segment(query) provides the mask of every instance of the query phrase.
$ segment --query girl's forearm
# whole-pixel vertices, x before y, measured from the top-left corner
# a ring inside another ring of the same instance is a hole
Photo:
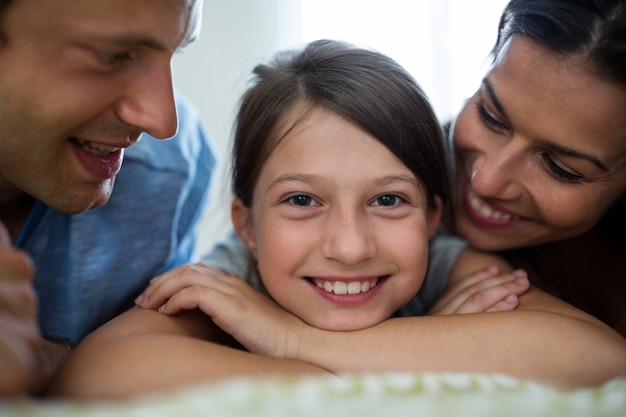
[[[282,375],[303,375],[328,373],[319,367],[295,360],[274,358],[253,354],[199,338],[211,338],[222,339],[223,335],[216,333],[211,336],[205,327],[209,327],[207,317],[169,317],[150,310],[133,309],[98,330],[76,348],[53,383],[49,394],[53,396],[85,399],[126,398],[203,383],[207,383],[235,377],[262,377]]]
[[[381,371],[485,372],[502,373],[566,388],[596,385],[626,373],[626,344],[623,339],[606,326],[554,313],[535,311],[515,311],[511,312],[440,316],[414,317],[391,319],[376,326],[359,331],[343,333],[309,329],[307,338],[299,343],[292,357],[316,364],[337,373],[360,371],[376,372]]]

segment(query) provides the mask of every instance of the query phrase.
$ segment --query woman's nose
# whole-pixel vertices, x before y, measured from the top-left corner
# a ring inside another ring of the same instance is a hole
[[[470,182],[475,193],[484,198],[490,198],[502,200],[512,200],[518,198],[521,194],[523,188],[521,184],[524,178],[519,176],[523,174],[523,152],[519,149],[515,149],[515,146],[509,144],[496,151],[493,150],[476,155],[471,163]]]

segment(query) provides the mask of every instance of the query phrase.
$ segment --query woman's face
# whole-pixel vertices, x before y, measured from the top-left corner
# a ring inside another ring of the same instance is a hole
[[[454,127],[454,140],[457,168],[455,191],[455,219],[458,233],[482,250],[501,250],[535,245],[575,237],[590,229],[617,200],[623,197],[626,190],[626,88],[603,80],[585,69],[582,60],[558,56],[535,41],[522,36],[515,36],[501,53],[479,89],[460,112]]]
[[[428,261],[428,239],[437,226],[441,210],[429,209],[423,187],[410,170],[380,142],[353,124],[323,108],[315,108],[286,135],[273,151],[264,165],[254,190],[252,207],[248,210],[235,200],[233,207],[233,222],[237,231],[257,258],[259,271],[265,286],[276,302],[311,325],[328,330],[345,331],[369,327],[386,319],[416,294],[424,278]]]

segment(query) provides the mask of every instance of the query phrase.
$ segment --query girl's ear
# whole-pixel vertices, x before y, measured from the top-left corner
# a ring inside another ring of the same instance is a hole
[[[235,231],[239,237],[246,245],[255,259],[257,256],[257,248],[253,225],[251,210],[243,204],[239,198],[234,198],[231,207],[231,218]]]
[[[443,210],[443,204],[442,200],[440,196],[435,196],[435,207],[428,207],[427,225],[428,227],[429,238],[433,237],[441,221]]]

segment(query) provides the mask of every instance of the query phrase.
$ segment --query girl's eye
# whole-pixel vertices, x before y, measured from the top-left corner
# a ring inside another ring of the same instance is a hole
[[[303,194],[297,194],[299,195],[294,195],[288,198],[286,201],[294,205],[299,206],[308,206],[315,205],[315,201],[311,196]]]
[[[554,160],[548,153],[542,153],[541,157],[547,167],[552,174],[554,176],[561,181],[569,183],[579,183],[584,181],[586,179],[584,177],[575,173],[570,170],[565,168]]]
[[[476,104],[478,113],[483,122],[489,126],[493,129],[498,130],[508,130],[508,126],[507,126],[496,119],[487,109],[482,101],[480,101]]]
[[[373,205],[387,207],[392,207],[397,205],[404,201],[400,196],[393,194],[386,194],[380,196],[375,199]]]

